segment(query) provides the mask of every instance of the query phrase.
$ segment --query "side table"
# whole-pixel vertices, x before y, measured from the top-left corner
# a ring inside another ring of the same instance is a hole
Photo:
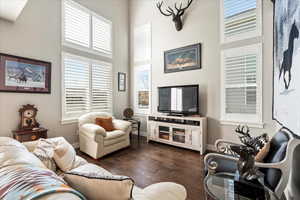
[[[13,134],[13,138],[19,141],[20,142],[24,142],[38,140],[40,138],[47,138],[47,132],[48,130],[44,128],[38,128],[40,129],[32,130],[16,130],[12,131]]]
[[[131,134],[136,131],[138,135],[138,142],[140,138],[140,131],[141,121],[136,119],[132,119],[132,118],[130,119],[128,118],[124,118],[123,120],[131,122],[132,125],[132,129]]]

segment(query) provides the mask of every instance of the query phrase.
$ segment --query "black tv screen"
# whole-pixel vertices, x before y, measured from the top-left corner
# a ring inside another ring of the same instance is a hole
[[[158,110],[159,112],[170,113],[187,115],[192,114],[199,114],[199,103],[198,101],[199,95],[198,93],[199,89],[198,85],[188,85],[184,86],[179,86],[163,87],[159,87],[158,90],[159,101]]]

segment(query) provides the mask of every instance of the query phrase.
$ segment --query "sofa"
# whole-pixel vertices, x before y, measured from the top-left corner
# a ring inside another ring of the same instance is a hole
[[[25,166],[35,167],[46,168],[40,160],[32,153],[35,149],[39,141],[20,143],[12,138],[6,137],[0,137],[0,172],[5,168],[13,168],[18,169]],[[136,186],[133,186],[132,195],[132,199],[137,200],[185,200],[187,195],[186,190],[184,187],[178,184],[169,182],[165,182],[163,183],[158,183],[154,184],[142,189]],[[72,193],[68,192],[53,192],[34,199],[41,200],[79,200],[82,199]],[[87,164],[87,161],[80,157],[76,155],[76,159],[71,168],[78,168],[83,166]],[[4,188],[2,183],[6,181],[3,176],[0,176],[0,182],[2,184],[2,188],[0,183],[0,189]],[[97,170],[106,170],[96,165],[93,167],[97,167]],[[51,139],[47,139],[47,141],[61,139],[59,138],[53,138]],[[64,173],[60,171],[58,174],[63,177]],[[4,184],[5,188],[7,186]]]
[[[99,158],[110,153],[129,146],[130,144],[130,139],[129,135],[131,131],[131,123],[127,121],[115,119],[111,114],[103,112],[91,112],[81,116],[78,120],[79,132],[79,142],[80,150],[95,159]],[[113,125],[116,130],[110,131],[105,131],[105,129],[95,123],[95,119],[99,117],[113,117]]]

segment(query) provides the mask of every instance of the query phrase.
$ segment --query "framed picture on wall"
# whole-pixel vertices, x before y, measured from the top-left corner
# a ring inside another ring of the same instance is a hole
[[[273,119],[277,121],[282,126],[287,128],[295,134],[300,135],[300,110],[298,109],[300,105],[299,99],[300,95],[300,72],[299,68],[300,60],[300,21],[299,17],[300,9],[300,1],[290,0],[275,0],[274,25],[274,53],[273,82]]]
[[[168,73],[191,70],[201,69],[201,44],[199,43],[197,44],[191,45],[175,49],[169,50],[164,52],[164,73]]]
[[[118,91],[122,91],[122,92],[126,91],[126,73],[120,72],[118,72]]]
[[[0,53],[0,92],[9,92],[32,93],[51,93],[51,63],[49,62],[27,58],[5,54]]]

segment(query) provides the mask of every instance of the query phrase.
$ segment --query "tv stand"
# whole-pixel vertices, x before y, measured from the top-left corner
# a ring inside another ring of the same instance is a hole
[[[174,116],[181,117],[186,116],[184,114],[174,113],[168,113],[167,116]]]
[[[154,115],[148,115],[147,124],[147,140],[150,140],[167,144],[199,151],[202,156],[205,152],[206,148],[207,122],[207,118],[203,117],[194,117],[174,116],[158,115],[160,114]]]

